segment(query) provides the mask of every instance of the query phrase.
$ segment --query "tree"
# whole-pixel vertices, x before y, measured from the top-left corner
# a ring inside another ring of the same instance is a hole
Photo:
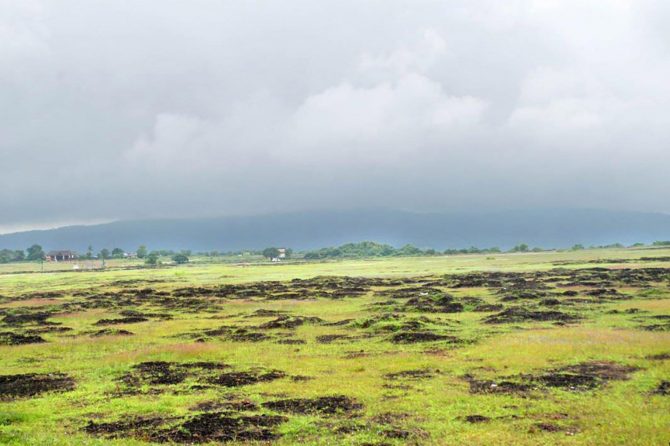
[[[523,243],[517,245],[510,250],[510,252],[528,252],[529,248],[529,247],[527,244]]]
[[[86,259],[92,259],[93,257],[93,246],[89,244],[87,249],[86,256],[85,254]]]
[[[585,249],[583,245],[581,244],[575,244],[571,249],[572,251],[583,250]]]
[[[184,264],[189,262],[189,260],[188,256],[183,253],[179,253],[172,256],[172,259],[175,263],[180,264]]]
[[[125,253],[125,252],[123,249],[119,248],[114,248],[111,253],[111,256],[114,258],[123,258]]]
[[[278,248],[272,247],[268,248],[267,248],[262,251],[262,255],[266,258],[276,258],[279,256],[279,252]]]
[[[155,251],[152,251],[152,252],[146,255],[145,263],[148,265],[155,266],[159,264],[159,253]]]
[[[148,250],[146,246],[145,245],[141,245],[137,250],[136,254],[138,258],[142,259],[148,256]]]
[[[22,250],[15,250],[14,253],[14,261],[21,261],[25,260],[25,252]]]
[[[34,244],[27,249],[27,260],[34,261],[38,260],[42,260],[45,258],[45,254],[41,246],[37,244]]]
[[[100,251],[99,256],[102,260],[107,259],[110,257],[110,253],[108,249],[106,248],[104,248]]]

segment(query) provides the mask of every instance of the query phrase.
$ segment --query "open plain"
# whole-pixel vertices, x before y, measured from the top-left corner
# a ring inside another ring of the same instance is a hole
[[[628,248],[518,254],[443,256],[291,263],[217,262],[199,257],[187,265],[146,268],[132,260],[111,262],[106,270],[72,270],[71,263],[48,264],[43,273],[36,264],[0,266],[0,443],[14,445],[108,445],[258,443],[317,445],[667,445],[670,440],[670,249]]]

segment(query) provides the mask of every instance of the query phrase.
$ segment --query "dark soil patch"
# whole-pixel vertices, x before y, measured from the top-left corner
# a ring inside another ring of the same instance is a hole
[[[126,317],[113,319],[102,319],[93,324],[97,326],[112,325],[124,324],[137,323],[144,322],[149,320],[148,318],[141,316],[130,316]]]
[[[519,323],[533,321],[550,321],[571,322],[580,319],[576,316],[558,311],[534,311],[521,307],[511,307],[499,313],[484,318],[484,322],[490,324]]]
[[[666,353],[662,353],[646,356],[645,359],[652,360],[670,360],[670,352]]]
[[[607,361],[592,361],[564,367],[552,370],[540,376],[532,378],[533,380],[541,383],[546,386],[566,389],[576,391],[591,390],[604,386],[608,381],[619,380],[626,380],[630,378],[630,373],[634,372],[638,368]]]
[[[411,298],[405,303],[403,309],[407,311],[415,310],[416,311],[438,313],[455,313],[462,312],[464,308],[463,304],[459,302],[455,302],[453,296],[446,294],[440,294],[438,295],[423,295]]]
[[[535,423],[531,428],[531,432],[537,430],[545,432],[560,432],[564,429],[561,426],[553,423],[545,422]]]
[[[661,395],[666,396],[670,395],[670,381],[664,380],[659,385],[652,393],[657,395]]]
[[[344,326],[349,324],[355,320],[353,319],[344,319],[342,320],[332,322],[324,323],[322,324],[325,326]]]
[[[539,375],[521,375],[501,378],[497,380],[479,380],[468,375],[464,377],[470,383],[470,392],[483,394],[490,393],[517,394],[524,395],[531,391],[546,388],[558,388],[570,391],[585,391],[598,389],[606,385],[609,381],[629,379],[631,373],[638,368],[607,361],[592,361],[549,370]]]
[[[41,337],[37,335],[33,335],[19,334],[11,332],[0,332],[0,345],[19,345],[28,344],[45,343],[46,341]]]
[[[511,381],[503,379],[498,381],[486,380],[478,380],[466,375],[465,379],[469,382],[470,388],[470,393],[477,394],[512,394],[525,395],[534,389],[535,387],[527,383]]]
[[[286,316],[281,316],[273,320],[260,325],[259,328],[263,329],[294,328],[301,326],[305,324],[319,324],[324,321],[320,318],[316,317]]]
[[[287,399],[274,401],[263,403],[263,407],[276,411],[300,414],[314,414],[329,415],[348,414],[358,411],[364,407],[353,399],[340,395],[338,396],[328,396],[311,399]]]
[[[178,426],[168,430],[156,432],[151,440],[161,442],[192,443],[242,441],[271,441],[278,437],[273,428],[286,421],[286,417],[265,415],[233,416],[228,412],[220,413],[205,413],[188,419]]]
[[[125,437],[133,433],[135,437],[144,438],[148,438],[154,431],[165,423],[169,421],[169,419],[158,417],[138,417],[127,420],[112,422],[96,423],[90,420],[83,430],[89,434],[116,437]]]
[[[647,331],[662,332],[666,332],[670,331],[670,321],[662,323],[645,325],[640,326],[641,329]]]
[[[463,418],[464,421],[473,424],[489,422],[492,419],[489,417],[477,414],[472,414],[474,415],[468,415]]]
[[[111,336],[130,336],[135,334],[131,332],[126,330],[120,329],[102,329],[100,330],[95,332],[90,335],[94,337]]]
[[[260,309],[244,317],[250,318],[257,317],[276,317],[282,315],[287,312],[276,310]]]
[[[289,338],[287,339],[282,339],[275,341],[279,344],[293,345],[297,345],[306,344],[306,340]]]
[[[349,340],[353,339],[349,336],[340,334],[328,334],[326,335],[322,335],[318,336],[315,338],[317,343],[324,344],[329,344],[334,342],[336,341]]]
[[[51,313],[43,312],[36,312],[38,313],[20,314],[11,314],[7,315],[3,318],[3,322],[8,325],[18,325],[34,323],[41,324],[45,324],[47,319],[53,315]]]
[[[135,374],[131,376],[127,375],[123,381],[127,383],[134,382],[137,378],[142,384],[157,385],[169,385],[181,383],[187,378],[188,372],[178,364],[162,361],[154,361],[141,363],[133,367]]]
[[[254,384],[261,382],[267,382],[282,378],[286,376],[282,371],[270,371],[265,373],[245,372],[231,372],[220,374],[208,380],[209,383],[227,387],[236,387]]]
[[[259,409],[258,405],[251,401],[252,400],[246,400],[216,401],[208,401],[200,403],[193,407],[191,410],[204,412],[223,411],[255,411]]]
[[[124,438],[131,437],[141,440],[162,443],[172,443],[191,444],[211,442],[248,441],[268,441],[276,439],[279,435],[274,432],[274,428],[287,420],[284,416],[254,415],[240,416],[230,412],[205,413],[191,417],[179,418],[137,418],[127,421],[99,423],[89,421],[84,429],[87,433],[115,438]]]
[[[49,374],[29,374],[7,375],[0,375],[0,399],[27,397],[39,395],[46,392],[53,391],[61,392],[73,390],[75,386],[75,381],[67,375],[60,373],[51,373]]]
[[[424,342],[447,341],[454,343],[458,343],[459,339],[453,336],[443,335],[428,331],[421,331],[419,332],[402,332],[394,334],[390,339],[392,343],[401,344],[406,344]]]
[[[226,336],[227,339],[238,342],[259,342],[271,339],[271,337],[263,333],[255,332],[250,332],[245,329],[240,329]]]
[[[472,310],[475,312],[492,312],[499,311],[503,310],[504,306],[501,304],[482,304],[477,306]]]
[[[417,380],[428,379],[434,377],[436,373],[439,373],[439,371],[428,369],[418,369],[414,370],[408,370],[386,374],[384,377],[389,380]]]
[[[150,362],[145,362],[135,365],[130,371],[119,378],[119,381],[125,385],[125,391],[121,393],[129,393],[131,394],[142,393],[144,385],[150,387],[149,393],[159,393],[165,390],[165,386],[171,386],[183,383],[187,380],[195,381],[193,388],[199,388],[201,382],[208,382],[213,379],[224,369],[229,368],[229,366],[225,364],[217,362],[202,362],[180,363],[161,361],[152,361]]]

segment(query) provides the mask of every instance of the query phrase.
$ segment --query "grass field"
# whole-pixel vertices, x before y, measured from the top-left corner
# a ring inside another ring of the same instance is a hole
[[[352,445],[666,445],[670,443],[670,249],[609,249],[542,253],[395,258],[307,263],[258,264],[214,263],[199,257],[188,265],[146,269],[136,261],[113,261],[105,271],[73,270],[70,264],[48,264],[42,274],[39,264],[0,265],[0,445],[137,445],[154,443]]]

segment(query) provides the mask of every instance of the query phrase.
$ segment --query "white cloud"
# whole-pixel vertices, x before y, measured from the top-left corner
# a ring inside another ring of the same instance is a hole
[[[628,1],[462,0],[444,3],[427,0],[375,2],[345,1],[329,6],[305,0],[246,2],[206,0],[195,3],[148,1],[133,4],[108,0],[93,3],[80,0],[0,0],[0,209],[5,209],[0,225],[15,225],[47,218],[92,220],[150,215],[237,213],[275,209],[383,205],[421,209],[448,209],[456,207],[583,206],[670,211],[659,190],[670,187],[665,167],[669,164],[670,116],[668,9],[661,0]]]

